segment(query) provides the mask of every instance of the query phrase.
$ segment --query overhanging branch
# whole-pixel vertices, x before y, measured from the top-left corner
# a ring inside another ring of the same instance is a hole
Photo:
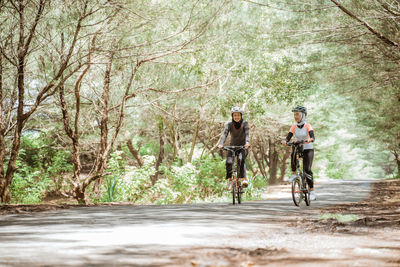
[[[398,47],[399,47],[399,44],[391,40],[370,26],[369,24],[358,17],[338,2],[335,0],[331,0],[336,6],[349,16],[359,22],[363,25],[372,33],[387,44],[391,46]]]

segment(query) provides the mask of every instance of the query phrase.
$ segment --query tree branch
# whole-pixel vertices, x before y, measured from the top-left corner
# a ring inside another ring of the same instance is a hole
[[[352,18],[359,22],[363,25],[372,33],[387,44],[392,46],[399,47],[399,44],[391,40],[386,37],[381,33],[372,28],[368,23],[359,18],[354,14],[347,9],[345,7],[335,0],[331,0],[337,7]]]

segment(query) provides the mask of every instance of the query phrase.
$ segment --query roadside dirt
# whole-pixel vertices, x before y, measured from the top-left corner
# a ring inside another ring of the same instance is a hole
[[[379,228],[381,229],[387,227],[400,229],[400,179],[395,180],[386,180],[373,182],[370,197],[364,201],[356,203],[346,203],[322,208],[318,211],[321,217],[317,219],[313,218],[305,218],[301,221],[297,222],[298,226],[306,227],[309,231],[324,231],[335,232],[360,233],[361,230],[367,231],[373,228]],[[341,222],[334,218],[322,219],[324,215],[337,215],[337,214],[350,216],[355,215],[353,220],[346,222]]]
[[[400,180],[385,180],[373,182],[369,199],[356,203],[345,203],[312,210],[305,215],[295,218],[290,216],[281,218],[281,224],[275,228],[269,225],[260,232],[255,232],[254,235],[267,241],[266,243],[256,244],[248,242],[247,248],[243,247],[201,247],[182,250],[172,266],[315,266],[400,266]],[[350,215],[351,220],[344,222],[336,218],[345,218]],[[250,237],[243,235],[237,239],[244,241]],[[339,217],[324,219],[328,215]],[[251,240],[258,240],[254,236]]]
[[[13,214],[27,214],[32,213],[58,210],[74,208],[83,207],[98,207],[105,206],[103,207],[116,206],[133,206],[133,203],[108,203],[80,205],[78,204],[70,204],[75,201],[68,199],[64,199],[60,198],[55,201],[45,201],[40,204],[6,204],[0,205],[0,215]]]
[[[65,205],[49,204],[41,204],[33,205],[13,204],[6,204],[4,205],[0,205],[0,215],[11,214],[29,213],[36,212],[48,211],[60,209],[64,209],[72,207],[74,205],[69,205],[63,204]]]

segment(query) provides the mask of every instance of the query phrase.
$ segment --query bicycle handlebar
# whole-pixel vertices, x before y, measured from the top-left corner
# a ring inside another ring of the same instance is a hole
[[[291,146],[296,146],[302,144],[303,144],[307,141],[303,140],[301,141],[287,142],[286,145]]]
[[[233,151],[233,152],[241,149],[244,149],[244,146],[224,146],[222,149],[224,150]]]

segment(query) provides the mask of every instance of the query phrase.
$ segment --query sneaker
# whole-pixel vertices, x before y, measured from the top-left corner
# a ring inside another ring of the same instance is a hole
[[[289,179],[290,184],[297,176],[296,174],[292,174]]]
[[[248,182],[246,178],[244,178],[242,179],[242,183],[241,183],[243,188],[247,188],[248,186]]]
[[[316,201],[316,196],[315,191],[311,191],[310,194],[310,200],[314,201],[315,199]]]

